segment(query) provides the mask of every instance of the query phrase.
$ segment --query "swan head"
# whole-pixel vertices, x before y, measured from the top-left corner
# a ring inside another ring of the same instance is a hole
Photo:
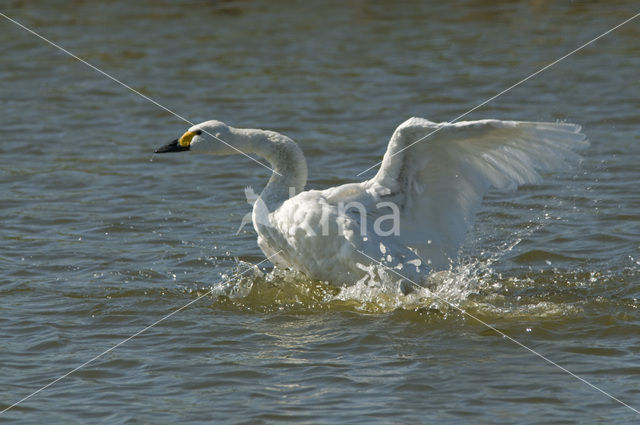
[[[230,127],[222,122],[215,120],[210,120],[193,126],[180,137],[165,145],[155,150],[155,153],[162,153],[188,151],[201,151],[214,154],[225,154],[227,149],[223,144],[217,143],[217,141],[230,139],[231,131]]]

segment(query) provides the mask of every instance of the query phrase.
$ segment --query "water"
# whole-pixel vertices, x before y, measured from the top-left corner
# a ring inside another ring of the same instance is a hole
[[[263,260],[250,228],[234,235],[248,209],[242,190],[248,185],[259,191],[269,172],[244,157],[213,158],[184,154],[152,156],[153,149],[180,135],[188,125],[2,18],[0,22],[0,160],[0,294],[0,407],[6,407],[205,293],[202,299],[3,414],[0,420],[12,423],[330,423],[480,423],[503,424],[638,423],[639,415],[549,364],[439,299],[422,293],[402,295],[389,286],[337,288],[263,266],[251,271],[249,265]],[[412,115],[448,121],[638,12],[634,2],[491,2],[478,0],[440,3],[326,2],[135,2],[5,3],[2,11],[193,122],[215,118],[239,127],[261,127],[283,132],[299,142],[308,157],[311,189],[357,180],[355,175],[378,161],[395,126]],[[490,193],[457,265],[436,277],[438,295],[634,407],[640,409],[640,315],[640,146],[640,80],[640,21],[633,21],[466,117],[579,122],[591,140],[581,167],[548,175],[544,183],[509,194]]]

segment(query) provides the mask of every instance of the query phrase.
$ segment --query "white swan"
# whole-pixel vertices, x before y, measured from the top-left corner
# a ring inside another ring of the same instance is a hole
[[[538,171],[557,169],[579,157],[573,150],[588,144],[578,125],[565,123],[526,122],[491,120],[437,124],[421,118],[410,118],[397,128],[391,138],[379,170],[373,179],[322,190],[303,191],[307,180],[307,166],[303,153],[292,139],[272,131],[233,128],[219,121],[207,121],[192,127],[180,138],[159,149],[155,153],[187,151],[224,155],[242,152],[258,154],[270,163],[273,174],[254,205],[252,217],[260,248],[278,267],[296,269],[312,278],[338,284],[353,283],[366,276],[365,267],[379,262],[394,269],[414,282],[420,282],[430,271],[446,267],[457,252],[473,222],[484,195],[492,187],[506,191],[541,180]]]

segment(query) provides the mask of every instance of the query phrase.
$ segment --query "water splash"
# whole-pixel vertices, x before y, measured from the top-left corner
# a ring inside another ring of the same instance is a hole
[[[447,270],[433,273],[418,285],[410,284],[395,273],[381,266],[372,265],[362,266],[365,276],[353,285],[337,285],[311,280],[298,272],[276,269],[266,271],[238,259],[233,274],[252,269],[239,278],[214,285],[211,289],[216,305],[235,310],[258,312],[280,311],[302,313],[348,311],[371,314],[407,311],[435,317],[446,317],[451,313],[460,318],[462,309],[486,320],[530,320],[578,317],[591,308],[601,308],[603,291],[608,287],[620,288],[620,279],[634,281],[637,271],[629,278],[617,275],[610,276],[586,270],[560,270],[553,268],[532,269],[520,267],[503,270],[504,260],[522,240],[539,229],[541,225],[532,225],[522,230],[509,241],[475,253],[465,255]],[[629,302],[637,309],[637,291],[631,294]]]
[[[478,293],[479,288],[486,285],[485,276],[490,275],[485,262],[475,260],[460,264],[446,271],[431,274],[420,286],[409,283],[383,267],[375,265],[363,266],[368,275],[352,285],[336,286],[328,283],[311,280],[299,273],[289,270],[274,269],[270,271],[263,271],[248,263],[238,261],[234,274],[245,272],[241,278],[228,280],[228,276],[222,276],[222,281],[210,287],[211,294],[220,303],[254,311],[299,310],[311,311],[350,310],[365,313],[383,313],[399,310],[436,310],[442,313],[463,305],[470,295]],[[254,270],[246,272],[248,266]]]
[[[486,322],[519,329],[531,328],[534,332],[541,326],[556,326],[560,323],[578,321],[585,317],[601,317],[604,322],[611,323],[637,314],[640,309],[640,294],[637,290],[637,283],[640,272],[637,268],[623,273],[606,273],[583,270],[559,270],[552,268],[541,271],[522,268],[506,276],[497,271],[500,252],[481,259],[469,257],[447,270],[431,274],[422,285],[408,292],[401,279],[386,270],[372,267],[367,277],[354,284],[341,286],[311,280],[299,273],[281,269],[264,270],[239,260],[234,268],[234,274],[252,268],[243,277],[228,280],[195,291],[198,296],[210,291],[214,308],[237,312],[258,313],[282,312],[289,314],[306,314],[350,312],[365,314],[399,313],[410,320],[471,320],[463,311],[480,318]],[[504,255],[514,246],[514,242],[505,246]]]

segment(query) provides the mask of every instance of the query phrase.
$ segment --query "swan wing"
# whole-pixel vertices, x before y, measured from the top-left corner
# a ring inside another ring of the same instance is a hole
[[[442,268],[456,254],[466,235],[473,225],[475,215],[486,192],[492,187],[502,190],[513,190],[520,185],[540,182],[540,172],[557,169],[581,157],[572,150],[589,144],[579,125],[562,123],[486,120],[449,123],[436,123],[420,118],[411,118],[399,126],[392,136],[380,168],[375,177],[364,183],[367,189],[376,199],[396,202],[400,212],[400,238],[435,268]]]

